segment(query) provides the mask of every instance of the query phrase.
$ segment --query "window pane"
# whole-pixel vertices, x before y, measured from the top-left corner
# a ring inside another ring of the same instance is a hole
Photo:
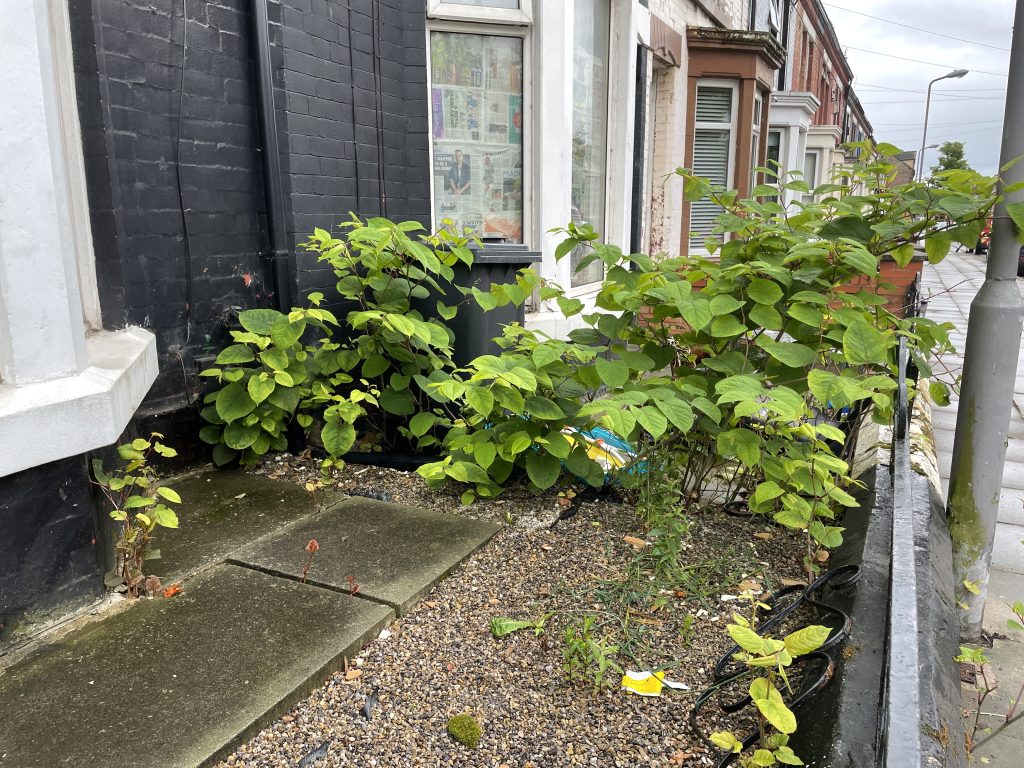
[[[731,88],[727,88],[703,86],[698,86],[696,105],[696,119],[698,123],[704,122],[719,123],[732,123],[732,102],[733,92]]]
[[[693,171],[697,175],[707,178],[713,186],[728,187],[729,178],[728,174],[731,138],[731,130],[696,129],[694,139]],[[690,230],[692,234],[690,242],[691,248],[702,248],[706,237],[710,235],[715,222],[724,209],[709,199],[705,198],[692,204],[691,211]]]
[[[441,0],[442,5],[473,6],[520,10],[520,0]]]
[[[766,161],[765,166],[773,170],[773,173],[766,173],[764,181],[768,184],[774,184],[778,182],[778,176],[781,142],[781,132],[777,131],[769,131],[767,140]],[[766,201],[777,202],[777,196],[765,197]]]
[[[522,39],[517,37],[438,32],[431,32],[433,170],[435,224],[440,226],[444,220],[451,220],[455,226],[470,228],[483,238],[498,237],[514,242],[523,242],[522,148],[523,144],[523,78]]]
[[[605,222],[606,135],[609,34],[609,0],[576,0],[574,13],[573,118],[572,175],[572,219],[577,222],[587,222],[599,233],[603,233]],[[603,276],[603,265],[597,260],[578,273],[574,270],[586,253],[578,248],[571,256],[571,286],[577,286],[600,281]]]
[[[805,156],[803,174],[803,180],[809,185],[812,190],[817,186],[817,164],[818,156],[817,152],[807,152]],[[805,202],[813,202],[813,195],[808,193],[801,196]]]

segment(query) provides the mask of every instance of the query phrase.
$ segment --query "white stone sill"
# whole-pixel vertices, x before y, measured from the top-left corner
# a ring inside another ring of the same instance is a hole
[[[156,378],[158,370],[155,336],[139,327],[129,327],[123,330],[111,332],[91,332],[86,339],[89,366],[79,374],[43,382],[21,385],[0,384],[0,477],[113,444],[120,436]]]

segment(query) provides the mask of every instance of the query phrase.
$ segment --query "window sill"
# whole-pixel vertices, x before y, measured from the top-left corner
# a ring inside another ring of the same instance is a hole
[[[18,386],[0,384],[0,477],[113,444],[120,436],[156,378],[158,371],[155,336],[141,328],[130,327],[122,331],[90,333],[86,340],[89,366],[79,374],[55,380]]]

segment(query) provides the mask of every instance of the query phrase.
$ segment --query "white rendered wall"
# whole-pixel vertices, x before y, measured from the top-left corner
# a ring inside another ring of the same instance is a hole
[[[769,112],[770,130],[777,130],[781,132],[780,151],[780,162],[783,171],[803,171],[805,154],[807,150],[807,138],[813,116],[819,105],[818,97],[808,92],[784,92],[772,94]],[[801,193],[791,190],[784,190],[782,203],[787,206],[801,197]]]
[[[61,114],[47,4],[41,0],[9,0],[4,3],[4,20],[0,27],[0,100],[3,107],[0,128],[0,300],[5,315],[0,319],[0,377],[4,382],[21,384],[74,374],[86,367],[84,327],[67,184]]]
[[[0,195],[0,477],[111,444],[120,436],[157,375],[155,336],[137,327],[114,332],[86,331],[100,324],[80,133],[74,89],[67,10],[64,0],[4,0],[0,37]]]

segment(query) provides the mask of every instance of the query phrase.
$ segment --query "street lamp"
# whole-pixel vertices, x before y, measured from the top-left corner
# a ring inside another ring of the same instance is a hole
[[[924,151],[928,149],[937,148],[941,145],[938,144],[933,144],[925,147],[918,151],[915,156],[915,174],[919,173],[923,166],[924,155]]]
[[[923,165],[924,153],[926,149],[926,142],[928,121],[930,106],[931,88],[937,82],[946,79],[963,78],[969,71],[965,69],[957,69],[945,75],[934,79],[929,83],[927,91],[926,108],[921,146],[920,155],[920,161]],[[918,182],[922,181],[923,177],[923,167],[918,169]]]

